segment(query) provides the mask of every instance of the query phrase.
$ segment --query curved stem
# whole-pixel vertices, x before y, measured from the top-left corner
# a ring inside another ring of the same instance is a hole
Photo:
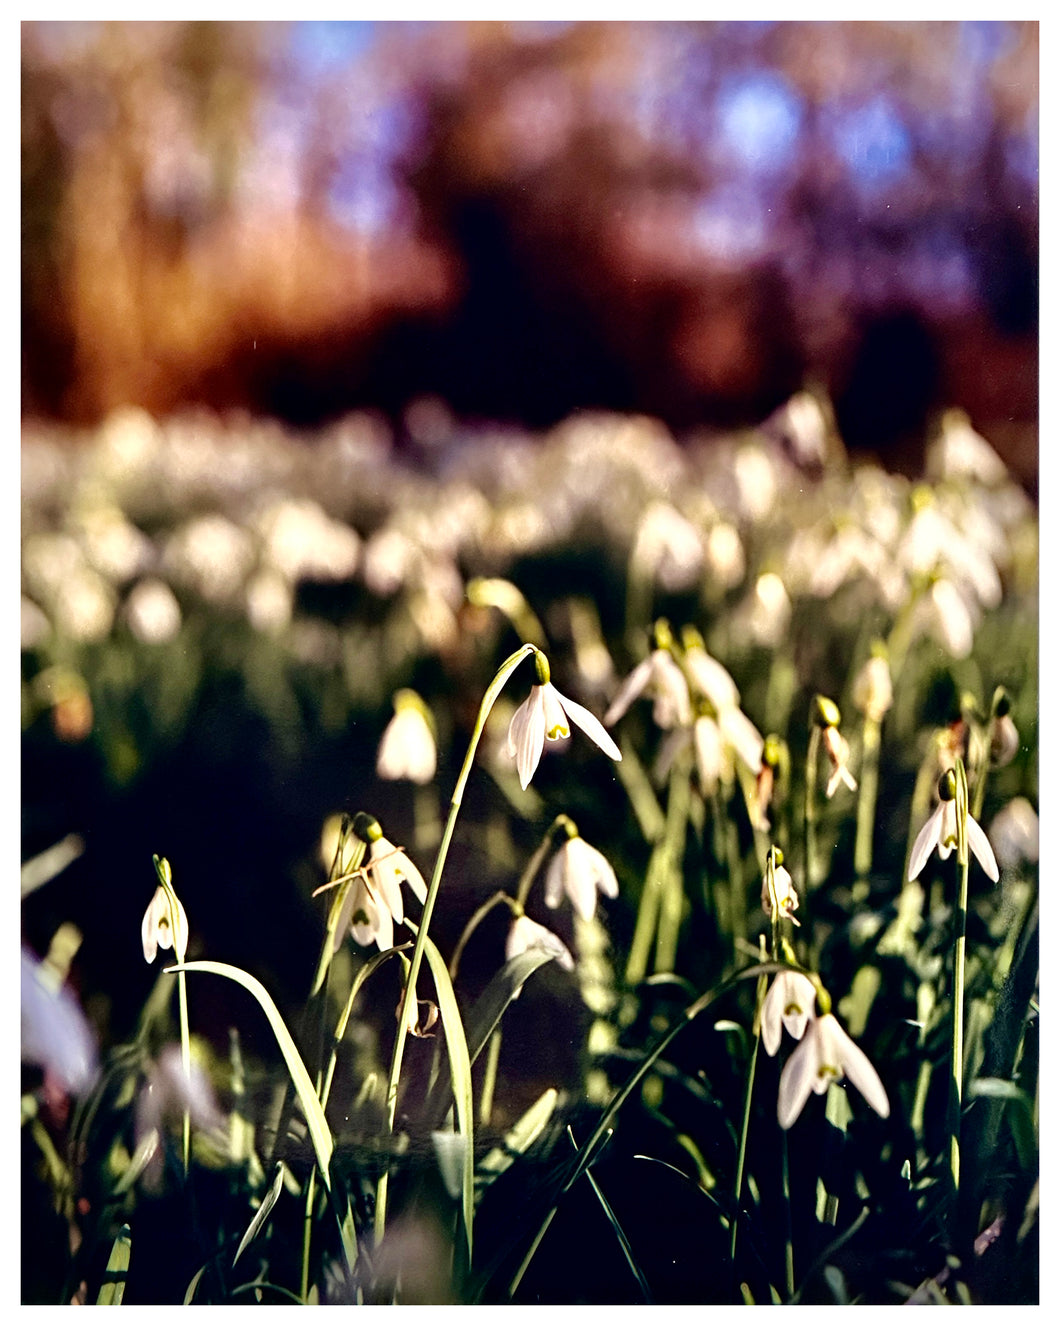
[[[958,891],[954,913],[953,1014],[949,1102],[950,1166],[955,1198],[959,1192],[960,1178],[960,1129],[963,1076],[964,996],[966,929],[968,894],[969,862],[967,836],[968,796],[967,779],[963,762],[958,756],[956,768]]]
[[[805,877],[807,893],[813,889],[815,882],[815,798],[816,774],[821,736],[820,726],[812,722],[805,769],[804,813],[804,839]]]
[[[854,865],[855,874],[858,879],[866,879],[871,870],[873,850],[873,834],[878,781],[878,767],[880,743],[880,722],[866,714],[863,727],[862,758],[860,773]]]
[[[533,644],[524,644],[504,662],[488,688],[481,704],[475,727],[452,797],[449,812],[421,916],[400,1010],[386,1093],[387,1131],[392,1135],[396,1116],[398,1085],[408,1031],[408,1020],[416,995],[416,983],[423,958],[431,918],[440,888],[442,874],[475,754],[490,712],[503,687],[517,666],[530,654],[539,652]],[[381,1174],[377,1188],[374,1230],[377,1245],[385,1233],[389,1172],[389,1167]]]

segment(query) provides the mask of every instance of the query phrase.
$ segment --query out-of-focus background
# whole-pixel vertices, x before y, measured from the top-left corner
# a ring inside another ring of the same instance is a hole
[[[804,669],[799,684],[840,693],[864,631],[886,629],[875,582],[843,606],[791,538],[799,528],[824,549],[850,508],[879,544],[876,570],[892,562],[930,442],[986,437],[1024,491],[1003,506],[1027,562],[1037,476],[1038,30],[1031,22],[831,23],[28,23],[22,26],[22,815],[24,859],[77,835],[82,855],[23,903],[24,939],[40,955],[65,921],[84,938],[72,976],[104,1042],[130,1035],[155,974],[138,958],[140,918],[154,888],[151,853],[168,856],[191,919],[192,952],[242,964],[298,1005],[321,937],[321,825],[337,810],[369,810],[429,868],[431,829],[450,792],[485,684],[521,635],[465,593],[473,576],[516,580],[556,645],[556,679],[601,713],[638,650],[625,632],[629,551],[650,542],[661,560],[649,614],[669,605],[719,649],[759,724],[787,722],[766,679],[782,638]],[[476,902],[517,877],[550,815],[568,810],[607,847],[614,784],[577,781],[591,756],[571,743],[570,774],[535,803],[492,747],[471,790],[454,875],[465,896],[435,926],[450,946]],[[440,726],[438,789],[414,789],[375,778],[375,754],[397,688],[422,693]],[[978,602],[948,602],[943,653],[925,664],[925,685],[993,686],[972,667],[972,631],[998,592],[990,576]],[[848,486],[836,449],[878,465]],[[224,1044],[227,1015],[215,1001],[196,1013]],[[1030,573],[1009,571],[1020,614]]]
[[[934,411],[960,405],[1029,487],[1036,483],[1037,351],[1038,32],[1035,22],[61,23],[22,25],[23,402],[24,414],[91,426],[130,403],[161,417],[190,406],[243,410],[311,428],[362,407],[382,412],[400,442],[438,448],[452,437],[454,420],[492,420],[542,429],[585,407],[649,413],[674,429],[755,424],[807,382],[830,394],[845,444],[915,466]]]

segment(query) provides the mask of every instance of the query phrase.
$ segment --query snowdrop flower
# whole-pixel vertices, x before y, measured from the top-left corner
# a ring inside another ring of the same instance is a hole
[[[388,904],[379,902],[364,873],[358,871],[351,883],[341,911],[336,929],[336,936],[341,936],[348,925],[356,943],[364,948],[375,942],[381,952],[393,947],[393,917]]]
[[[623,682],[605,715],[604,724],[610,727],[621,718],[635,699],[643,694],[654,699],[653,718],[658,727],[666,729],[689,725],[693,719],[687,681],[669,649],[672,641],[668,624],[661,620],[655,627],[656,646],[648,657],[638,664]]]
[[[836,727],[828,726],[823,731],[823,744],[832,766],[832,770],[826,788],[826,797],[831,798],[842,781],[851,791],[857,791],[857,783],[847,767],[849,755],[849,746]]]
[[[781,917],[788,919],[798,926],[794,913],[800,905],[790,872],[781,864],[782,855],[778,849],[773,849],[775,853],[775,867],[773,873],[773,885],[771,889],[769,871],[763,876],[761,898],[763,911],[771,916],[775,909]]]
[[[928,451],[927,464],[928,473],[944,478],[971,478],[986,486],[994,486],[1004,481],[1007,476],[1006,466],[989,442],[973,429],[968,415],[962,410],[953,408],[946,411],[942,418],[940,435]]]
[[[621,753],[599,720],[586,709],[563,695],[551,684],[549,666],[544,654],[539,651],[534,654],[538,681],[531,689],[530,695],[514,714],[508,730],[507,745],[509,755],[515,759],[521,787],[526,789],[540,761],[545,738],[550,741],[565,740],[571,735],[568,719],[581,729],[598,747],[615,760],[621,760]]]
[[[939,781],[939,805],[917,835],[910,857],[908,878],[911,882],[921,873],[933,849],[937,846],[941,859],[947,859],[957,843],[956,781],[952,771],[948,771]],[[987,836],[972,816],[967,814],[968,846],[993,882],[999,881],[999,869]]]
[[[545,890],[545,903],[550,908],[557,908],[564,893],[569,898],[577,915],[585,921],[591,920],[595,911],[597,890],[611,898],[618,896],[618,885],[614,870],[603,855],[578,835],[577,830],[571,825],[567,827],[568,836],[551,861],[546,877]]]
[[[893,702],[893,688],[888,661],[883,653],[875,653],[865,662],[854,680],[852,697],[856,708],[868,718],[880,724]]]
[[[646,509],[636,533],[630,562],[649,577],[654,577],[666,592],[679,592],[692,588],[701,572],[704,556],[703,546],[699,531],[683,514],[666,502],[654,501]]]
[[[154,961],[159,948],[174,950],[178,962],[184,963],[189,930],[185,909],[170,885],[169,893],[176,904],[177,913],[174,917],[166,889],[159,885],[144,915],[142,923],[142,943],[145,960],[150,964]]]
[[[532,949],[542,949],[549,953],[566,971],[574,971],[574,960],[570,952],[559,937],[545,927],[523,914],[514,919],[507,938],[505,954],[507,960]],[[521,994],[521,987],[514,995]]]
[[[868,1058],[843,1029],[834,1015],[829,1013],[808,1020],[799,1044],[787,1062],[781,1074],[778,1099],[778,1120],[782,1128],[789,1129],[801,1112],[811,1092],[823,1094],[831,1083],[845,1077],[858,1089],[872,1108],[884,1119],[889,1116],[889,1102],[881,1080]]]
[[[369,844],[369,860],[365,872],[372,897],[385,903],[394,921],[400,923],[405,919],[400,884],[406,882],[422,904],[426,900],[427,888],[421,873],[402,849],[394,846],[383,834],[378,821],[362,812],[355,817],[353,828],[355,833]]]
[[[783,971],[777,974],[763,1002],[761,1017],[762,1044],[770,1056],[775,1056],[780,1046],[782,1026],[796,1040],[801,1040],[808,1022],[815,1014],[816,989],[811,980],[801,972]]]
[[[682,642],[684,649],[684,661],[694,686],[719,713],[724,709],[738,706],[740,697],[736,684],[726,668],[707,652],[701,635],[695,628],[686,626],[682,631]]]
[[[394,695],[394,715],[383,734],[377,756],[376,773],[381,778],[391,780],[406,779],[421,785],[430,783],[436,771],[437,757],[435,741],[425,704],[416,692],[404,688]]]
[[[1012,761],[1019,750],[1020,740],[1019,733],[1011,716],[1011,702],[1003,687],[998,687],[993,702],[989,733],[991,767],[996,768],[1004,767]]]
[[[1039,819],[1030,802],[1025,797],[1015,797],[994,818],[990,827],[990,836],[996,846],[996,855],[1001,864],[1013,870],[1023,862],[1037,862],[1039,858]]]

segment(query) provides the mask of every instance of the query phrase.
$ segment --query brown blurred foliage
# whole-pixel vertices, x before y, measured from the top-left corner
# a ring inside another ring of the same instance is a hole
[[[129,401],[163,414],[187,402],[246,407],[308,424],[368,404],[400,414],[417,397],[438,395],[459,415],[511,419],[542,427],[583,406],[655,413],[675,428],[757,421],[808,380],[833,396],[845,440],[901,458],[945,405],[961,405],[1026,479],[1037,469],[1037,164],[1013,166],[1038,108],[1037,24],[1007,24],[995,58],[977,58],[961,23],[728,23],[382,24],[368,50],[317,75],[299,101],[287,24],[103,24],[57,50],[43,24],[23,25],[23,409],[88,422]],[[350,127],[398,104],[417,126],[389,155],[402,203],[393,223],[359,229],[339,220],[327,202],[342,171],[365,169]],[[727,148],[717,109],[736,78],[776,78],[802,117],[788,156],[764,170]],[[908,166],[874,191],[855,178],[835,144],[844,119],[875,105],[905,126]],[[284,98],[303,123],[301,147],[272,173],[293,172],[287,207],[261,200],[261,105]],[[940,272],[957,261],[967,273],[954,294],[940,287]]]

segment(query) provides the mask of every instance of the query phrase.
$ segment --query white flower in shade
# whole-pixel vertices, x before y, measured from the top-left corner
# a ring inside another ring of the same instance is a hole
[[[724,709],[739,705],[740,694],[732,677],[726,668],[708,653],[698,632],[687,627],[681,636],[685,647],[684,660],[693,685],[719,713]]]
[[[875,653],[863,664],[853,683],[852,697],[855,708],[879,724],[893,703],[893,688],[889,665],[885,657]]]
[[[913,846],[909,861],[908,878],[911,882],[921,873],[933,849],[937,847],[941,858],[946,860],[957,844],[956,799],[942,799],[931,816],[919,832]],[[974,818],[968,813],[967,818],[968,846],[993,882],[999,881],[999,871],[994,854],[986,835]]]
[[[140,641],[150,644],[164,643],[172,639],[179,631],[181,624],[181,611],[178,601],[167,584],[159,579],[150,578],[141,581],[132,589],[125,606],[125,614],[131,631]]]
[[[847,767],[849,752],[849,745],[835,726],[826,726],[823,731],[823,743],[831,764],[832,770],[826,788],[826,797],[831,798],[842,781],[851,791],[857,791],[857,783]]]
[[[694,587],[703,567],[703,546],[699,531],[688,519],[669,503],[656,501],[650,504],[643,515],[634,540],[631,560],[656,579],[666,592],[680,592]]]
[[[574,971],[574,960],[570,952],[559,937],[549,930],[524,914],[514,920],[508,934],[505,955],[508,961],[519,954],[534,949],[542,949],[549,953],[566,971]]]
[[[801,1040],[809,1020],[814,1017],[816,990],[811,980],[801,972],[783,971],[777,974],[763,1002],[761,1017],[762,1044],[771,1057],[779,1050],[782,1026],[796,1040]]]
[[[159,884],[144,915],[142,923],[142,941],[145,960],[149,963],[153,962],[159,949],[173,949],[179,962],[183,962],[186,952],[189,930],[185,909],[176,894],[172,894],[177,906],[177,914],[174,919],[166,890]]]
[[[667,648],[655,648],[651,654],[634,668],[621,685],[604,718],[605,725],[611,726],[625,713],[634,700],[643,694],[654,700],[653,719],[660,728],[669,729],[690,724],[692,720],[691,704],[686,680],[679,666]]]
[[[997,859],[1005,866],[1013,869],[1020,865],[1022,861],[1037,862],[1039,858],[1039,818],[1031,804],[1025,797],[1015,797],[994,818],[990,827],[990,836],[996,846]]]
[[[426,901],[427,888],[421,873],[403,850],[394,846],[382,835],[369,842],[369,862],[366,868],[370,889],[375,898],[385,903],[394,921],[400,923],[404,916],[400,883],[407,883],[421,903]]]
[[[769,872],[763,876],[761,895],[762,908],[765,913],[771,915],[775,904],[780,915],[796,925],[800,924],[793,915],[800,903],[790,874],[784,866],[776,866],[773,873],[773,890],[770,889]],[[775,901],[773,894],[775,889]]]
[[[376,770],[379,777],[390,780],[406,779],[421,785],[429,783],[435,775],[437,760],[435,740],[423,700],[412,690],[399,690],[394,698],[395,713],[383,734],[378,752]]]
[[[552,859],[546,876],[545,891],[545,904],[551,908],[557,908],[564,893],[569,898],[576,913],[585,921],[591,920],[595,911],[597,890],[611,898],[618,896],[618,883],[613,869],[604,856],[578,835],[567,838]]]
[[[336,929],[336,935],[341,937],[348,925],[356,943],[364,948],[375,942],[381,951],[393,948],[393,916],[387,903],[378,899],[363,873],[359,872],[352,881],[341,911]]]
[[[799,1044],[781,1072],[778,1100],[778,1120],[782,1128],[789,1129],[801,1112],[811,1092],[823,1095],[831,1082],[837,1082],[845,1076],[861,1093],[872,1108],[884,1119],[889,1115],[888,1097],[878,1074],[868,1058],[843,1029],[832,1013],[808,1021]]]
[[[507,745],[509,755],[515,758],[521,786],[526,789],[540,761],[545,738],[551,741],[568,739],[570,735],[568,719],[583,731],[596,745],[613,759],[621,761],[621,753],[599,720],[585,708],[561,694],[549,681],[532,686],[528,699],[518,708],[511,721],[508,732]]]

